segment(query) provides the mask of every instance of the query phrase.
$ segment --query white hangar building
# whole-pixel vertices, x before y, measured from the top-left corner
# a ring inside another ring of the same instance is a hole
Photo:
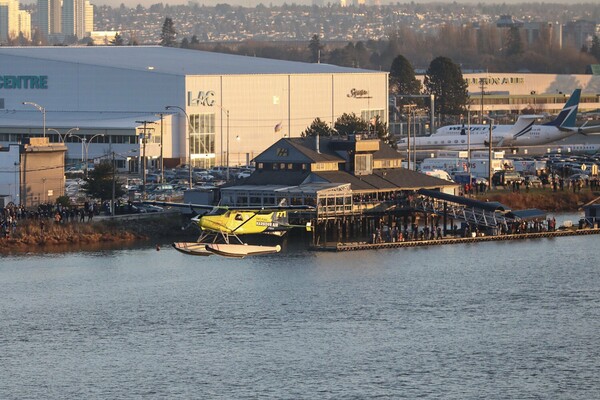
[[[191,160],[193,166],[206,167],[217,165],[242,165],[283,137],[298,137],[317,117],[331,124],[344,113],[354,113],[367,121],[378,114],[383,122],[388,122],[388,73],[322,64],[311,64],[154,46],[90,46],[86,47],[0,47],[0,146],[18,142],[25,137],[48,136],[51,142],[64,141],[68,147],[67,164],[84,159],[91,160],[115,154],[120,169],[136,170],[140,156],[148,158],[152,166],[159,166],[162,159],[166,168]]]

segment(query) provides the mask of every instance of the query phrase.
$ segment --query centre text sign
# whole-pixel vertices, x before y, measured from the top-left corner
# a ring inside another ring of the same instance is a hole
[[[48,89],[48,76],[20,75],[0,75],[0,89]]]

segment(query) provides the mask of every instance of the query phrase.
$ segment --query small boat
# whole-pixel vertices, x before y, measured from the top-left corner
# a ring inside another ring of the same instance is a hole
[[[209,256],[215,253],[206,250],[206,243],[194,242],[174,242],[172,245],[176,250],[188,255],[205,256]]]
[[[207,251],[223,256],[237,258],[241,258],[252,255],[259,255],[276,253],[280,251],[281,245],[271,246],[240,244],[212,243],[209,243],[204,245]]]

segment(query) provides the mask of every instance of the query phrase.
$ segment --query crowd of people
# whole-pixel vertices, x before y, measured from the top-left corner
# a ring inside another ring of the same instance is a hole
[[[34,208],[26,208],[22,205],[18,205],[10,204],[4,207],[0,207],[0,233],[1,237],[9,237],[15,233],[20,221],[29,220],[39,221],[42,231],[48,222],[52,222],[56,224],[89,222],[93,220],[94,215],[98,215],[99,209],[97,202],[86,202],[82,205],[64,206],[60,204],[47,203],[41,204]]]

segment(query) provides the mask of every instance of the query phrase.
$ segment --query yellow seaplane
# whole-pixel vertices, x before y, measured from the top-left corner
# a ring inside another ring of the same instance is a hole
[[[174,242],[173,247],[177,250],[186,254],[201,256],[208,256],[214,254],[229,257],[241,258],[252,255],[256,255],[278,253],[282,246],[254,245],[246,243],[239,238],[243,235],[258,234],[282,236],[294,227],[302,227],[310,231],[312,228],[310,222],[305,225],[293,225],[289,223],[288,213],[313,209],[308,206],[288,206],[282,205],[262,208],[215,206],[179,203],[172,203],[150,202],[150,204],[167,206],[188,207],[195,211],[195,209],[210,209],[210,211],[193,217],[191,221],[197,225],[201,231],[199,238],[194,242]]]

